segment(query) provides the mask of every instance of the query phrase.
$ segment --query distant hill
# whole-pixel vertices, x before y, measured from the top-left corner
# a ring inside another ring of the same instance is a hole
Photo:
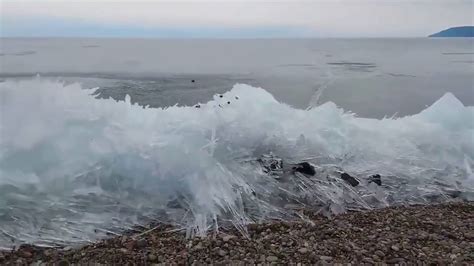
[[[433,34],[428,37],[474,37],[474,26],[464,26],[460,27],[456,27],[450,28],[434,34]]]

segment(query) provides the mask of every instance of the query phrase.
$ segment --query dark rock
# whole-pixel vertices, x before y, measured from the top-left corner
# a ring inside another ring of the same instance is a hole
[[[450,196],[452,198],[459,198],[461,196],[462,192],[457,190],[449,190],[451,191],[447,191],[448,196]]]
[[[191,80],[192,83],[196,83],[195,82],[194,78],[193,80]]]
[[[373,183],[372,182],[378,185],[379,186],[383,185],[382,184],[381,176],[378,174],[376,174],[369,177],[369,183]]]
[[[359,181],[357,179],[346,173],[342,173],[341,176],[341,178],[349,184],[354,187],[359,185]]]
[[[293,168],[294,171],[302,173],[307,175],[311,175],[312,176],[316,174],[315,168],[310,163],[306,162],[301,162],[303,163],[299,163],[294,167]]]
[[[223,98],[223,95],[219,95],[220,98]]]
[[[194,106],[196,107],[194,108],[198,108],[202,107],[198,104]]]

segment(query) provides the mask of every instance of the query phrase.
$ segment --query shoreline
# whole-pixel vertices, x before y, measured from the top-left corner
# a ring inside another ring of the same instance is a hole
[[[135,234],[125,233],[124,235],[102,240],[76,249],[68,248],[41,248],[23,244],[19,249],[11,251],[0,251],[0,264],[23,264],[40,263],[66,265],[70,263],[95,263],[118,264],[131,263],[143,265],[159,263],[171,264],[216,263],[222,264],[237,263],[253,264],[264,263],[273,263],[282,264],[297,263],[312,264],[320,262],[331,263],[341,263],[398,264],[418,262],[444,264],[474,264],[474,202],[457,202],[428,205],[398,206],[368,211],[351,212],[334,216],[330,218],[308,212],[311,221],[270,221],[260,224],[249,224],[247,238],[234,229],[209,235],[203,238],[186,239],[185,234],[167,225],[150,226]]]

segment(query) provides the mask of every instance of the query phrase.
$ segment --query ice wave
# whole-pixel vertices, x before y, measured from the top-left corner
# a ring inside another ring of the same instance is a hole
[[[38,77],[30,80],[0,82],[0,247],[22,242],[53,244],[87,241],[101,236],[106,232],[156,217],[188,227],[189,234],[204,234],[227,219],[243,230],[246,223],[268,218],[280,218],[289,213],[285,208],[286,203],[327,204],[332,211],[340,211],[349,206],[374,207],[406,201],[431,193],[441,193],[445,187],[457,191],[467,197],[473,194],[474,183],[472,170],[474,154],[474,108],[465,106],[449,92],[420,114],[394,119],[365,119],[344,111],[331,102],[306,110],[295,109],[277,101],[264,89],[238,84],[230,91],[196,107],[147,108],[132,103],[129,96],[119,102],[112,99],[96,99],[93,95],[96,89],[83,89],[79,83],[67,84],[57,80]],[[312,179],[296,174],[286,183],[264,173],[254,161],[262,155],[272,153],[287,162],[310,161],[317,166],[319,178]],[[381,188],[365,183],[365,187],[358,189],[345,186],[333,173],[341,169],[357,176],[367,176],[372,173],[380,173],[387,181],[387,187]],[[170,202],[182,207],[172,208]]]

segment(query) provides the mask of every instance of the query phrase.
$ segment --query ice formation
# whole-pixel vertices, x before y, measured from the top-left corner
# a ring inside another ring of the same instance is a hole
[[[120,102],[110,99],[95,99],[93,90],[83,89],[79,83],[67,84],[57,80],[38,77],[32,79],[19,81],[8,80],[0,84],[0,246],[6,248],[25,242],[47,245],[84,242],[150,219],[160,219],[188,228],[189,235],[204,234],[222,224],[231,223],[245,232],[245,224],[271,218],[284,218],[292,215],[289,206],[323,207],[334,214],[350,208],[371,208],[409,202],[422,202],[453,197],[472,199],[474,191],[474,176],[472,172],[474,153],[474,108],[465,106],[449,92],[419,114],[396,119],[365,119],[343,111],[331,102],[306,110],[295,109],[277,101],[264,89],[238,84],[230,91],[197,107],[146,108],[132,103],[129,96]],[[317,168],[315,177],[293,172],[284,166],[304,161],[310,162]],[[265,170],[259,160],[270,155],[277,157],[279,178]],[[342,170],[361,180],[361,186],[352,187],[339,177]],[[367,179],[371,174],[381,174],[384,184],[380,187]]]

